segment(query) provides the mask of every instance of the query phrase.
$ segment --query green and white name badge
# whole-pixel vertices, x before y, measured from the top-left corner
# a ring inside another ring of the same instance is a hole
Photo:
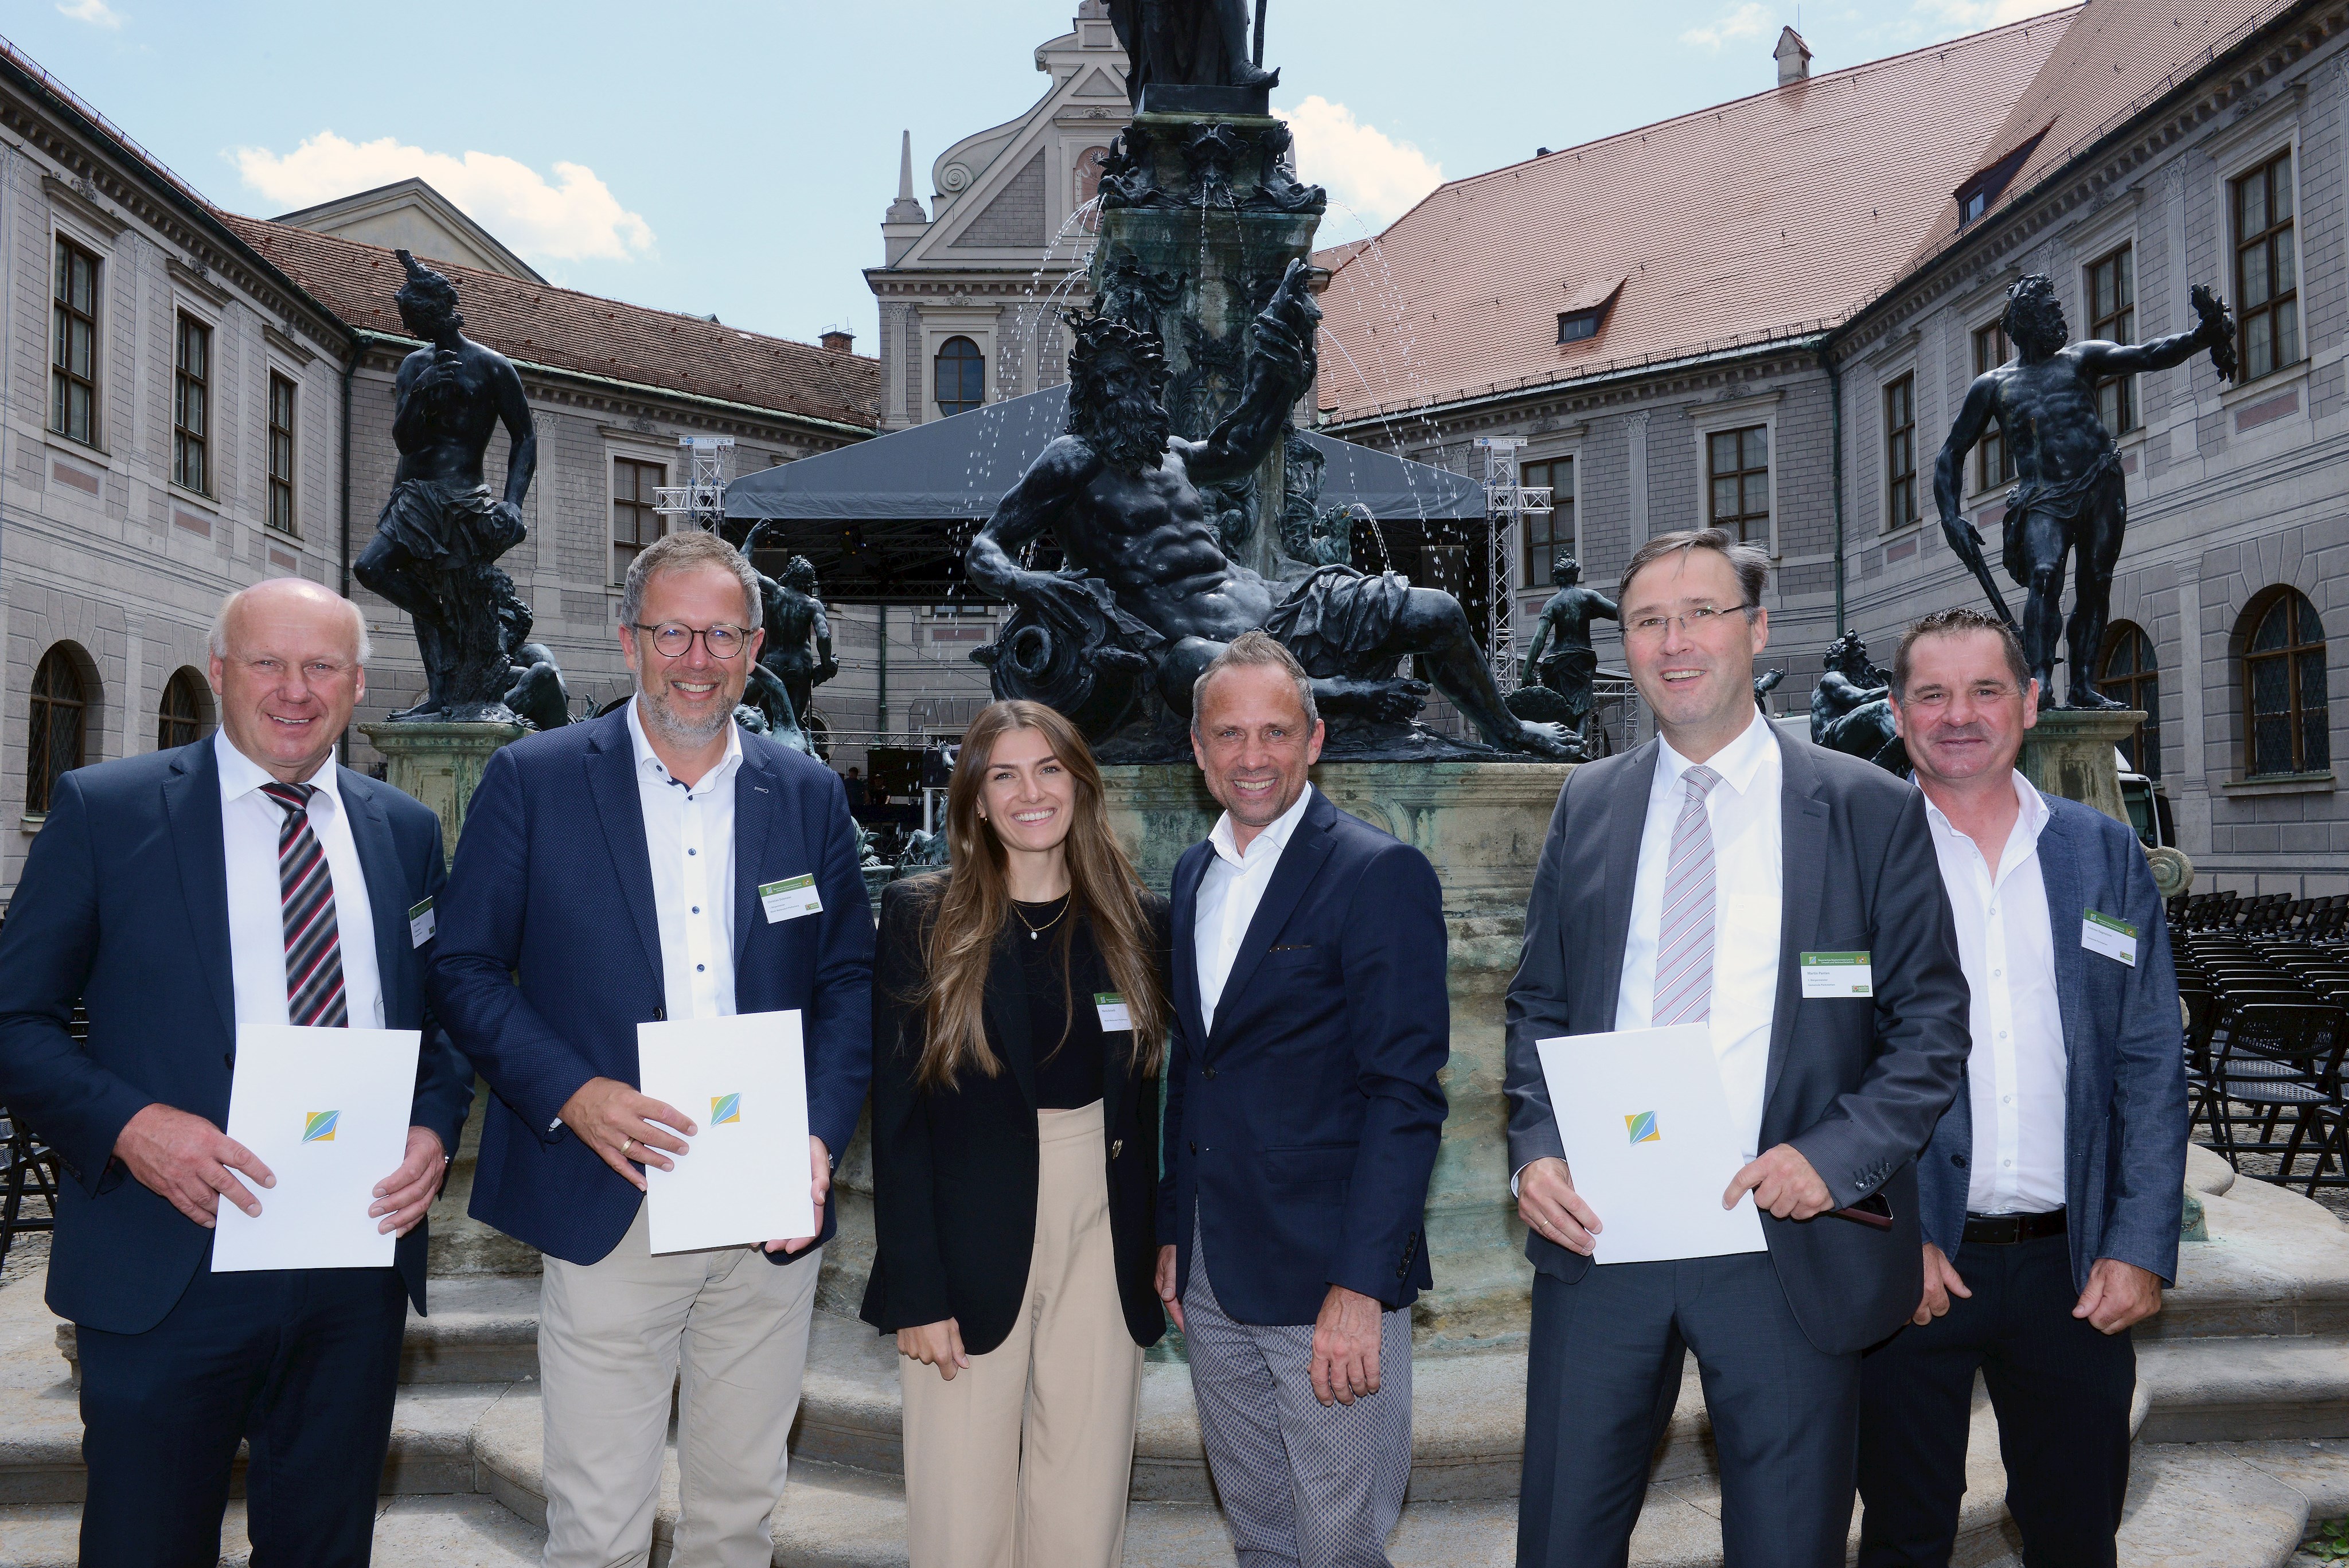
[[[435,936],[437,926],[433,899],[428,897],[409,909],[408,915],[412,947],[419,948]]]
[[[2127,922],[2091,909],[2085,912],[2082,939],[2083,948],[2117,961],[2133,968],[2136,962],[2138,939],[2137,928]]]
[[[823,908],[812,874],[761,886],[758,890],[768,923],[774,923],[821,912]]]
[[[1101,1027],[1106,1033],[1130,1031],[1133,1027],[1129,1007],[1121,994],[1113,992],[1093,993]]]
[[[1867,998],[1873,996],[1870,952],[1863,951],[1826,952],[1805,951],[1798,955],[1804,999]]]

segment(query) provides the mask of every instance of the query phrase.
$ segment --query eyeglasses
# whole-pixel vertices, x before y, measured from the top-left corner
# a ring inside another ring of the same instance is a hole
[[[1699,636],[1730,614],[1744,613],[1750,617],[1759,607],[1755,605],[1743,605],[1725,609],[1708,603],[1700,603],[1680,615],[1661,615],[1642,617],[1625,624],[1625,636],[1649,640],[1661,640],[1672,622],[1679,621],[1684,636]]]
[[[743,628],[722,624],[697,629],[678,622],[667,622],[655,626],[628,622],[632,629],[649,635],[653,647],[666,659],[675,659],[687,656],[698,637],[712,659],[725,662],[738,657],[746,646],[749,635]]]

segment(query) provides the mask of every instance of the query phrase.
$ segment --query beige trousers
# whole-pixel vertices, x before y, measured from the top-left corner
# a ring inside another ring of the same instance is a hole
[[[672,1568],[768,1568],[771,1556],[770,1516],[781,1497],[787,1473],[787,1438],[799,1401],[821,1254],[778,1267],[747,1246],[662,1255],[649,1253],[647,1211],[643,1208],[614,1251],[592,1266],[544,1260],[539,1349],[543,1403],[543,1467],[547,1501],[546,1568],[643,1568],[651,1549],[674,1386],[681,1490]]]
[[[1078,1110],[1039,1112],[1040,1148],[1037,1222],[1022,1312],[1006,1342],[946,1382],[935,1368],[905,1357],[900,1362],[911,1568],[1117,1568],[1122,1557],[1143,1356],[1125,1324],[1115,1276],[1104,1168],[1102,1106],[1099,1102]]]

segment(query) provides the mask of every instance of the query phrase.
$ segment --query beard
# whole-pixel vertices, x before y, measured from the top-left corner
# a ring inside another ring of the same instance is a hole
[[[2068,327],[2060,311],[2044,308],[2013,311],[2005,324],[2010,341],[2019,349],[2050,356],[2064,348],[2068,340]]]
[[[1154,393],[1142,392],[1113,399],[1095,394],[1072,406],[1071,431],[1086,441],[1109,466],[1128,473],[1138,473],[1158,467],[1172,433],[1170,416]]]
[[[655,731],[673,743],[685,747],[697,747],[716,739],[733,720],[734,708],[740,701],[740,693],[736,693],[736,701],[699,720],[678,712],[670,704],[666,691],[657,691],[638,678],[639,717],[648,730]]]

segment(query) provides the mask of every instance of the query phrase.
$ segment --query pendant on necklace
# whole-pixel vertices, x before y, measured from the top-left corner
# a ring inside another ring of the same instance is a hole
[[[1039,940],[1039,933],[1035,930],[1031,929],[1030,933],[1031,940]]]

